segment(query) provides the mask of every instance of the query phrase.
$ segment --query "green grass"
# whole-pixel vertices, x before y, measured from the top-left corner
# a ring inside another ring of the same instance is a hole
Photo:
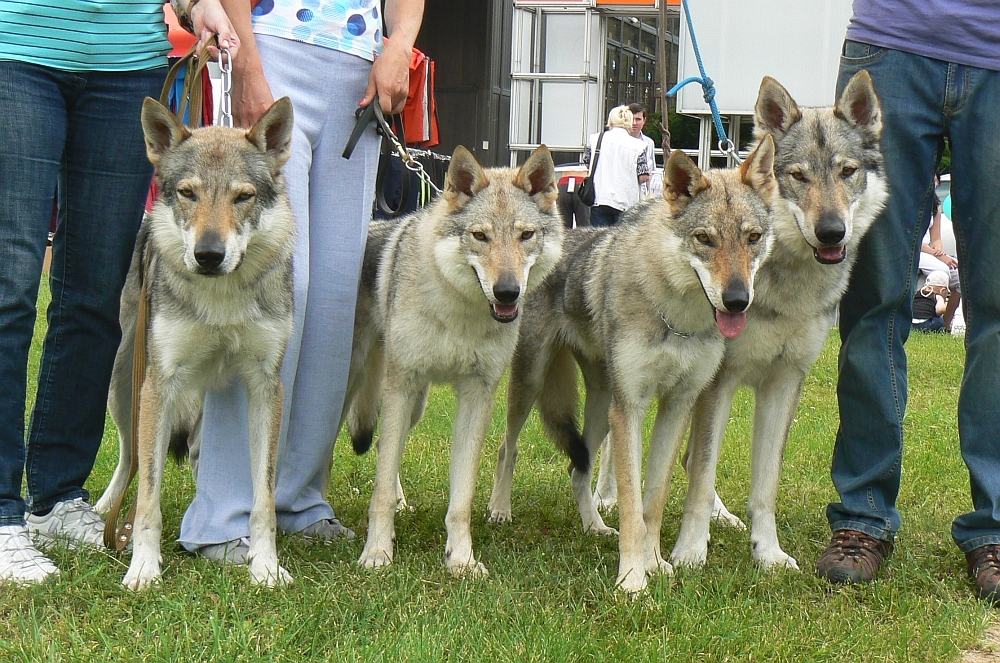
[[[443,567],[449,444],[455,399],[448,388],[433,389],[426,417],[410,437],[403,464],[403,483],[415,511],[398,515],[396,561],[390,569],[368,573],[355,564],[363,546],[375,454],[355,458],[345,438],[338,443],[330,498],[342,520],[358,531],[357,541],[312,546],[292,537],[278,537],[279,553],[296,584],[280,592],[253,588],[244,569],[226,569],[184,553],[174,541],[194,487],[187,467],[168,466],[164,499],[164,571],[161,585],[137,595],[120,587],[128,555],[55,549],[53,556],[63,573],[57,581],[26,589],[4,587],[0,600],[0,661],[439,661],[753,661],[949,661],[976,644],[994,612],[973,598],[961,555],[950,540],[950,519],[970,507],[967,474],[959,453],[954,419],[964,353],[960,338],[916,335],[909,342],[911,388],[903,487],[899,501],[905,525],[882,579],[870,586],[832,589],[815,576],[813,564],[829,537],[823,509],[836,496],[828,475],[837,417],[835,391],[837,339],[835,333],[809,376],[788,446],[779,496],[778,521],[783,548],[798,559],[803,572],[761,572],[750,559],[748,533],[714,527],[706,568],[653,579],[648,592],[636,601],[625,600],[614,588],[618,557],[616,540],[583,536],[565,470],[567,462],[547,441],[534,414],[525,430],[514,485],[514,524],[493,527],[484,521],[504,413],[502,392],[485,448],[472,528],[477,554],[491,571],[487,579],[454,580]],[[750,395],[739,392],[719,469],[718,490],[734,513],[744,516],[749,477]],[[111,421],[88,489],[98,496],[109,479],[117,457],[117,440]],[[679,470],[666,507],[662,545],[667,552],[676,538],[686,481]]]

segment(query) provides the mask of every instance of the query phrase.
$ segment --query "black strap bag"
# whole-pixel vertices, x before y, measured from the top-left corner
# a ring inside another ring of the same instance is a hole
[[[577,190],[577,195],[582,203],[587,206],[593,206],[596,200],[596,192],[593,177],[596,168],[600,153],[601,145],[605,132],[602,132],[598,139],[588,173],[588,177],[584,178]]]

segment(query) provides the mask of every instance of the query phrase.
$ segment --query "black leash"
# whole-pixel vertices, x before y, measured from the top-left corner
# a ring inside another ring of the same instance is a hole
[[[409,178],[404,175],[401,179],[402,187],[399,204],[395,209],[389,206],[385,199],[384,182],[389,166],[390,157],[395,150],[406,169],[414,172],[431,187],[435,194],[440,194],[441,190],[433,183],[421,164],[407,152],[402,117],[398,114],[390,115],[392,123],[388,122],[376,98],[367,107],[356,109],[357,123],[348,141],[342,156],[346,159],[350,158],[361,136],[371,122],[376,122],[376,131],[382,136],[381,155],[376,182],[376,203],[381,211],[388,216],[398,216],[409,197]]]

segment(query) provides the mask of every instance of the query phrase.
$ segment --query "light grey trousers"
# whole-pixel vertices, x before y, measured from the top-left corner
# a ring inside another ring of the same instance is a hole
[[[285,396],[276,488],[277,524],[282,531],[296,532],[334,513],[321,489],[337,434],[348,378],[357,287],[372,208],[380,142],[373,125],[367,129],[349,161],[341,156],[356,119],[354,113],[367,85],[372,64],[361,58],[330,49],[270,36],[256,35],[266,76],[275,99],[290,96],[294,111],[292,154],[284,170],[298,231],[294,256],[295,324],[281,370]],[[252,493],[249,453],[246,388],[236,381],[224,390],[210,393],[205,398],[196,496],[183,517],[179,541],[189,550],[248,536]]]

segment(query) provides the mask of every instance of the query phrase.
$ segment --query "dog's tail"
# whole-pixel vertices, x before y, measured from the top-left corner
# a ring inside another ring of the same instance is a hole
[[[372,445],[375,429],[378,424],[383,374],[383,350],[380,342],[373,339],[372,345],[367,353],[362,352],[364,364],[356,367],[352,356],[352,367],[348,388],[348,401],[344,403],[347,410],[346,420],[354,451],[359,455],[366,453]]]
[[[579,400],[576,364],[571,352],[565,348],[556,352],[547,371],[542,392],[537,404],[539,412],[545,431],[559,449],[568,455],[574,468],[580,472],[590,472],[591,458],[585,441],[578,428],[576,416]]]

